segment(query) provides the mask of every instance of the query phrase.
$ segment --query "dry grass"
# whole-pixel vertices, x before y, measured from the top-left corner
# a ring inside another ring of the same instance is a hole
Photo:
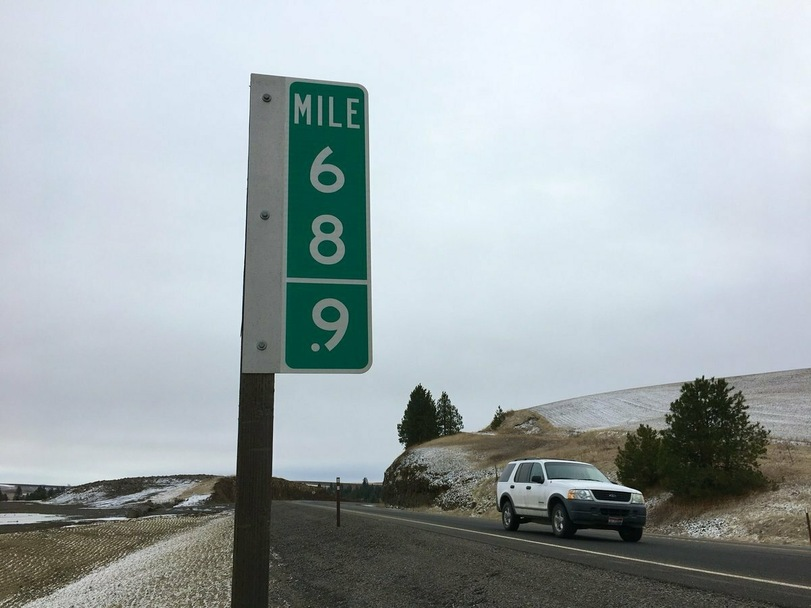
[[[194,486],[188,488],[181,494],[177,497],[178,501],[184,500],[194,495],[209,495],[213,493],[214,487],[222,478],[220,477],[206,477]]]
[[[552,426],[545,418],[531,410],[508,411],[503,424],[495,432],[487,429],[479,433],[463,433],[435,440],[430,444],[437,446],[455,446],[468,448],[481,456],[482,464],[501,469],[508,461],[519,458],[548,457],[580,460],[592,463],[610,476],[615,475],[616,469],[614,462],[618,450],[625,442],[627,431],[613,430],[599,430],[582,432],[570,431]],[[811,444],[775,440],[769,446],[767,454],[760,462],[761,470],[774,486],[782,484],[811,484]]]
[[[614,461],[618,449],[625,439],[625,432],[609,430],[574,432],[554,427],[542,416],[531,410],[507,411],[505,420],[496,431],[486,430],[479,433],[461,433],[431,441],[430,446],[451,446],[467,448],[479,455],[483,466],[501,469],[507,462],[519,458],[548,457],[587,461],[594,464],[609,474],[615,470]]]
[[[728,510],[729,506],[739,504],[742,497],[735,497],[719,498],[714,497],[704,498],[696,498],[688,500],[678,500],[672,499],[656,501],[655,507],[650,510],[650,524],[659,525],[671,522],[694,519],[706,514]]]
[[[761,460],[761,470],[768,479],[775,483],[782,484],[811,483],[811,445],[779,441],[775,441],[770,444],[766,457]]]

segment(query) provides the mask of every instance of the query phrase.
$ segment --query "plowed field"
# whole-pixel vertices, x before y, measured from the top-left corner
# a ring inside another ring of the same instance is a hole
[[[71,582],[127,556],[138,555],[140,551],[165,541],[177,541],[190,531],[197,532],[200,527],[215,528],[209,533],[230,534],[233,520],[229,516],[159,516],[57,528],[0,534],[0,608],[20,607],[34,599],[43,597]],[[112,584],[110,591],[126,586],[134,573],[134,564],[130,564],[130,571],[118,570],[119,581]],[[230,546],[224,543],[227,552],[226,563],[230,563]],[[91,606],[80,601],[77,606]],[[195,537],[205,538],[197,533]]]

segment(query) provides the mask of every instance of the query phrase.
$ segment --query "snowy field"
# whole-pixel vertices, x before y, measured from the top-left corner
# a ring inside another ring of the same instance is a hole
[[[56,593],[55,602],[44,605],[63,605],[78,608],[97,608],[130,605],[129,600],[116,599],[116,594],[127,590],[139,597],[137,582],[146,585],[142,568],[155,567],[157,573],[166,575],[168,567],[162,559],[175,562],[174,582],[165,579],[162,585],[172,587],[161,591],[165,595],[175,591],[179,581],[187,578],[196,585],[202,584],[209,597],[218,597],[218,574],[204,571],[208,561],[215,558],[219,564],[230,561],[230,545],[233,517],[228,514],[210,515],[169,515],[140,517],[136,519],[108,520],[88,524],[51,527],[14,531],[15,526],[9,526],[0,537],[0,608],[18,608],[33,602]],[[187,602],[159,602],[138,604],[145,606],[206,606],[191,599]],[[200,571],[190,572],[189,561],[195,561]],[[196,591],[192,589],[181,592],[193,598]],[[90,586],[97,592],[96,596],[89,595]],[[144,597],[150,598],[154,596],[144,592]]]
[[[100,481],[66,490],[63,494],[45,501],[5,502],[0,510],[0,528],[22,525],[27,526],[35,524],[85,524],[102,521],[125,520],[130,508],[149,503],[156,507],[161,507],[164,513],[178,513],[206,509],[210,500],[213,485],[218,478],[210,477],[201,479],[185,477],[149,477],[123,481],[126,485],[138,485],[138,490],[116,495],[116,489],[122,486],[115,481]],[[141,514],[152,512],[151,508]]]
[[[195,479],[181,479],[170,477],[163,478],[150,478],[145,487],[137,492],[121,495],[115,495],[105,489],[103,484],[97,484],[72,489],[46,502],[57,505],[80,505],[96,508],[116,508],[149,501],[156,504],[162,504],[173,503],[183,498],[195,504],[209,497],[211,492],[200,494],[193,494],[194,489],[200,485],[200,481]]]
[[[230,600],[233,515],[214,516],[201,527],[191,529],[130,554],[58,590],[49,596],[24,604],[24,608],[114,607],[118,608],[141,607],[176,607],[203,608],[229,606]]]
[[[660,429],[665,428],[665,415],[669,412],[670,404],[679,397],[682,382],[670,384],[630,389],[570,399],[537,406],[531,409],[539,413],[556,426],[580,431],[613,428],[635,430],[641,423]],[[742,391],[749,409],[750,420],[760,423],[772,432],[772,437],[790,440],[811,441],[811,369],[796,370],[726,378],[727,382],[737,391]]]
[[[24,525],[67,520],[66,516],[52,514],[30,513],[0,513],[0,526],[13,525]]]

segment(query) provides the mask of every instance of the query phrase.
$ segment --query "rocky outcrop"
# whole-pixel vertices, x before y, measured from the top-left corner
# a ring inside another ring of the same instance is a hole
[[[412,447],[395,460],[385,473],[383,485],[383,501],[390,505],[404,508],[425,507],[438,507],[444,510],[464,509],[474,511],[484,510],[490,506],[482,495],[481,489],[482,483],[489,487],[495,481],[493,469],[482,469],[475,458],[461,447],[428,447]]]

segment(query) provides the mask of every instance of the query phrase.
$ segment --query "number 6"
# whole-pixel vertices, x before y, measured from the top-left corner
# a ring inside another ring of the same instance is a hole
[[[324,160],[334,152],[328,145],[318,154],[314,160],[310,170],[310,181],[313,187],[320,192],[329,194],[337,191],[341,189],[346,181],[343,172],[335,165],[323,162]],[[326,184],[321,181],[320,176],[324,173],[330,173],[336,178],[333,184]]]

